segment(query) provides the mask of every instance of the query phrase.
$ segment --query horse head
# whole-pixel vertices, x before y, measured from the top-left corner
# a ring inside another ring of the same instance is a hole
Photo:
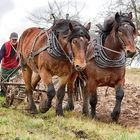
[[[132,53],[130,54],[135,54],[136,52],[135,41],[136,33],[136,29],[134,23],[132,21],[132,12],[131,12],[127,14],[125,13],[126,14],[121,14],[117,13],[115,14],[116,30],[116,34],[118,37],[118,39],[122,47],[123,50],[124,48],[125,52],[129,52],[129,54]]]
[[[78,71],[79,71],[83,70],[86,66],[86,51],[90,37],[88,31],[90,28],[90,23],[87,24],[87,26],[84,26],[79,23],[79,22],[71,20],[65,19],[67,20],[64,19],[56,21],[55,25],[52,27],[52,31],[54,31],[59,43],[62,47],[65,53],[74,66],[74,68]]]

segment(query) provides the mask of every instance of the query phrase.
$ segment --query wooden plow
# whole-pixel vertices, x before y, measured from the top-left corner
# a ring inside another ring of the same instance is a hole
[[[3,79],[2,75],[1,78],[2,79],[4,80],[2,80],[0,81],[0,85],[4,91],[6,95],[4,106],[6,107],[10,107],[13,104],[14,100],[14,99],[19,100],[24,100],[26,96],[25,84],[22,82],[12,82],[9,80],[11,76],[15,74],[15,73],[21,69],[21,66],[18,67],[4,79]],[[38,93],[37,97],[38,96],[42,95],[40,93],[46,92],[46,91],[41,89],[40,90],[38,86],[34,91],[37,91],[34,93]],[[18,90],[13,92],[12,89],[16,89],[17,88]],[[18,78],[15,80],[19,80]],[[38,102],[37,100],[34,101]],[[38,98],[39,100],[39,97]]]

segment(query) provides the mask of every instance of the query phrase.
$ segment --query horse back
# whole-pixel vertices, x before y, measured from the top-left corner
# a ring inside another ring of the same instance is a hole
[[[44,31],[40,28],[32,27],[34,28],[30,28],[24,31],[19,40],[19,51],[24,59],[28,57],[32,51],[35,51],[44,46],[46,41],[47,41],[47,37],[45,33],[46,32],[43,32]],[[38,34],[39,36],[37,39]],[[41,34],[40,34],[41,32],[43,33]]]
[[[48,50],[45,50],[36,55],[37,56],[32,57],[31,54],[38,51],[41,48],[45,47],[47,44],[48,39],[48,35],[51,30],[50,29],[48,30],[43,31],[42,29],[33,27],[35,28],[30,28],[24,31],[20,38],[19,43],[19,52],[21,57],[21,61],[23,62],[27,61],[26,65],[28,65],[32,71],[38,72],[38,68],[39,69],[42,67],[49,71],[52,75],[58,75],[60,76],[64,74],[65,73],[70,73],[72,67],[68,60],[62,60],[56,59],[51,56],[50,55],[47,51]],[[30,58],[28,61],[26,60],[29,58]],[[39,38],[38,36],[39,34]]]

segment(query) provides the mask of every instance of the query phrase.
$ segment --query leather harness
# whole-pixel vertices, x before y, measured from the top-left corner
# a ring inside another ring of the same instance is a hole
[[[97,65],[98,66],[102,68],[110,68],[108,67],[112,68],[114,67],[118,68],[124,66],[126,62],[126,55],[124,51],[122,52],[115,51],[111,49],[107,48],[102,45],[102,36],[103,38],[102,34],[98,34],[100,35],[96,36],[94,40],[91,41],[93,47],[94,45],[93,50],[93,54],[91,58],[90,56],[90,61],[93,57],[94,58],[93,60]],[[118,59],[114,60],[113,60],[107,56],[106,51],[105,53],[105,49],[113,53],[121,54],[120,55],[120,57]]]
[[[41,30],[37,36],[36,37],[32,46],[31,52],[27,58],[23,61],[21,63],[21,67],[25,67],[24,66],[28,61],[32,61],[34,64],[34,70],[36,69],[37,71],[37,66],[35,62],[34,57],[41,53],[42,52],[46,50],[48,50],[46,51],[50,54],[49,55],[57,59],[65,59],[63,60],[69,59],[70,62],[73,63],[72,61],[63,49],[56,37],[56,35],[51,30],[48,32],[45,31],[47,30]],[[34,48],[36,43],[41,35],[44,34],[45,32],[48,39],[47,42],[45,46],[41,48],[36,51],[34,51]],[[69,43],[68,44],[69,46]]]

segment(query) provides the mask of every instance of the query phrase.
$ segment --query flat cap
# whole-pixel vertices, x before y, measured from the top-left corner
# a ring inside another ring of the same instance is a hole
[[[10,35],[10,39],[18,39],[18,34],[16,32],[12,32]]]

